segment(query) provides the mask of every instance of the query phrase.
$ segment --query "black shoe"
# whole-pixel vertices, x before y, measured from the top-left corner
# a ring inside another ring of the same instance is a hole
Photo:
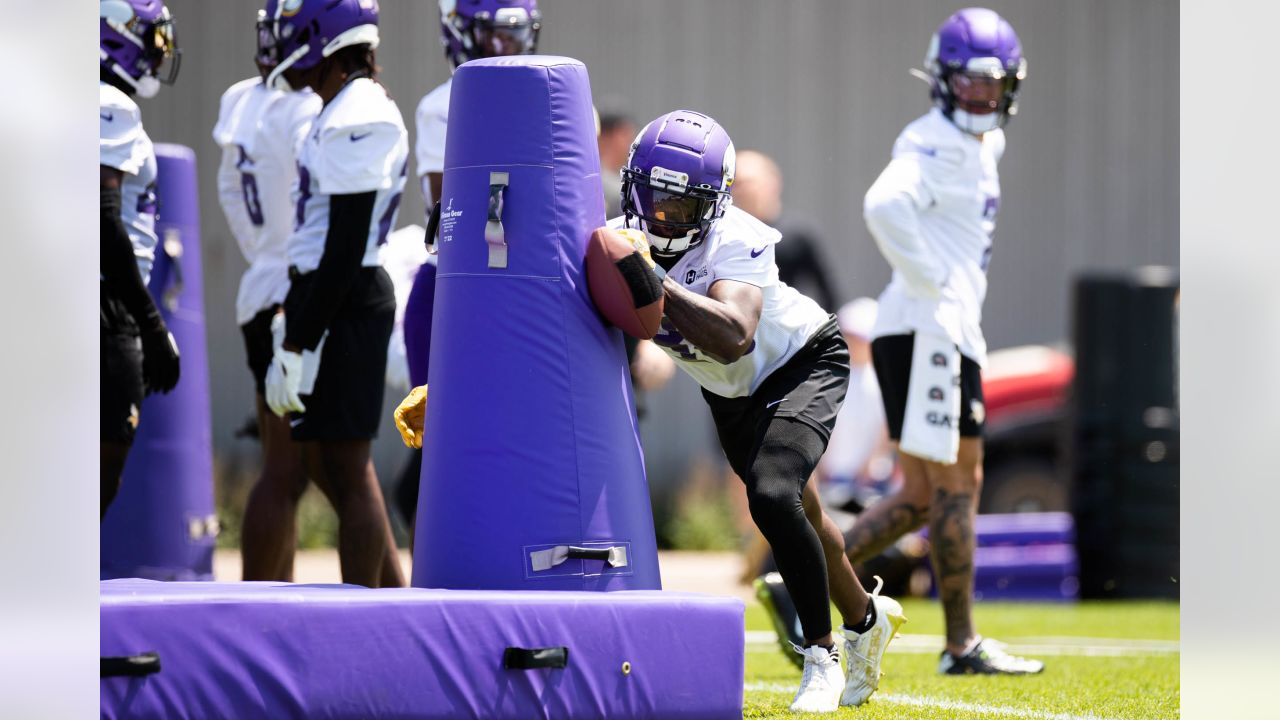
[[[940,654],[939,673],[949,675],[988,674],[1019,675],[1041,673],[1044,668],[1043,662],[1019,657],[1006,653],[1003,644],[997,641],[979,637],[976,643],[965,654],[958,656],[945,650]]]
[[[779,647],[785,657],[798,668],[803,669],[804,656],[797,654],[794,647],[804,647],[805,641],[796,609],[779,573],[771,572],[757,578],[754,582],[756,596],[768,615],[777,634]]]

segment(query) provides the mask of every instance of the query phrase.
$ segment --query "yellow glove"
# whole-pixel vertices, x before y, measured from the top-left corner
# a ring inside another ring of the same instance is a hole
[[[641,230],[633,228],[623,228],[616,231],[632,243],[633,247],[638,251],[647,265],[651,270],[655,268],[656,264],[650,254],[650,245],[645,234]]]
[[[393,414],[396,427],[407,447],[418,449],[422,448],[423,430],[428,392],[428,385],[422,385],[412,389],[395,410]]]

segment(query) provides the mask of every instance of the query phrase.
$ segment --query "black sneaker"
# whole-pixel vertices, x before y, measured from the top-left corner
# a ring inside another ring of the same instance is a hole
[[[771,620],[778,637],[778,645],[783,654],[798,668],[804,669],[804,656],[797,654],[793,648],[805,646],[805,641],[796,609],[779,573],[771,572],[757,578],[754,582],[755,594]]]
[[[997,641],[979,637],[972,647],[963,655],[957,656],[945,650],[940,654],[939,673],[949,675],[990,674],[1017,675],[1041,673],[1044,669],[1044,662],[1019,657],[1007,653],[1003,644]]]

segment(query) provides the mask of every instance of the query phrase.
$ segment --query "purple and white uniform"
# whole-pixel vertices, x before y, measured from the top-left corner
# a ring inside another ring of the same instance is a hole
[[[224,151],[217,175],[218,199],[243,255],[250,265],[241,279],[236,304],[237,323],[244,325],[260,311],[283,302],[289,287],[286,246],[295,218],[292,192],[297,180],[297,156],[300,145],[321,107],[320,98],[310,91],[287,93],[269,88],[258,76],[235,84],[223,94],[213,138]]]
[[[829,314],[814,301],[779,280],[773,247],[781,238],[780,233],[742,210],[730,206],[714,224],[705,240],[683,254],[667,274],[695,294],[706,296],[717,280],[733,280],[757,286],[763,291],[763,307],[751,349],[736,361],[726,365],[708,357],[684,339],[664,316],[661,332],[653,340],[705,389],[722,397],[733,398],[751,395],[769,375],[784,364],[807,343],[816,331],[829,321]],[[624,227],[624,216],[609,220],[608,226],[615,229]]]

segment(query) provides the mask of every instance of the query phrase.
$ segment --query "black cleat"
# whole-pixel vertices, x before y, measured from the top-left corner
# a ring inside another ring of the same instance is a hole
[[[939,673],[948,675],[993,674],[1012,675],[1038,674],[1044,670],[1044,662],[1019,657],[1007,653],[1003,644],[997,641],[979,637],[972,647],[963,655],[957,656],[945,650],[940,654]]]
[[[797,654],[794,647],[804,647],[805,641],[796,609],[779,573],[771,572],[757,578],[754,582],[755,594],[768,615],[778,636],[778,645],[784,656],[801,670],[804,665],[804,656]]]

